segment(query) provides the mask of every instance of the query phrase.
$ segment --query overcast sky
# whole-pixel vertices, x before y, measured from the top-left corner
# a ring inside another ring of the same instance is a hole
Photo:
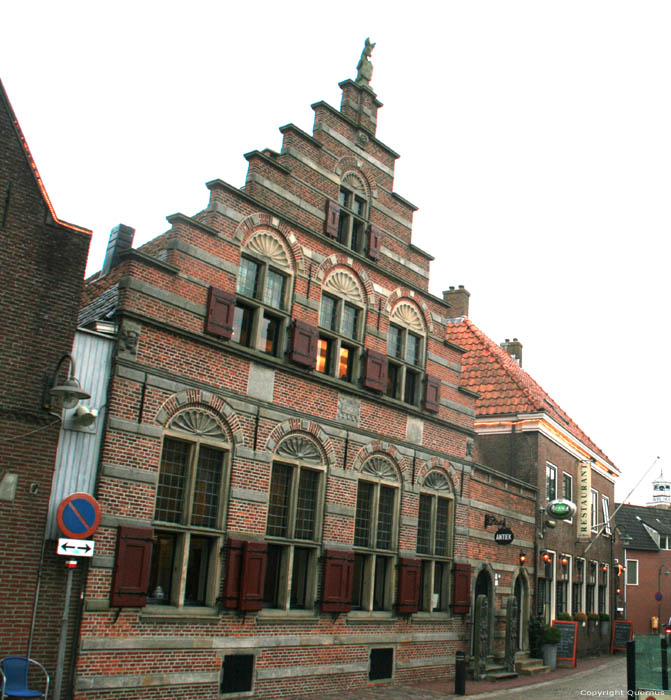
[[[265,2],[83,2],[22,0],[4,6],[0,73],[59,218],[94,230],[87,274],[100,268],[110,229],[120,222],[136,227],[136,246],[167,230],[166,216],[176,212],[195,214],[208,204],[205,182],[217,178],[242,187],[246,170],[245,151],[282,146],[278,127],[291,122],[311,133],[314,102],[324,100],[339,108],[341,79],[353,78],[365,37],[375,41],[373,87],[381,101],[377,137],[402,155],[396,166],[395,191],[417,205],[412,242],[433,255],[431,291],[437,296],[450,285],[464,284],[471,293],[470,318],[494,340],[517,337],[524,343],[524,367],[623,471],[615,496],[622,500],[659,455],[660,459],[630,500],[642,504],[651,498],[650,483],[663,466],[671,479],[668,427],[670,318],[668,289],[671,164],[671,5],[668,1],[490,2]]]

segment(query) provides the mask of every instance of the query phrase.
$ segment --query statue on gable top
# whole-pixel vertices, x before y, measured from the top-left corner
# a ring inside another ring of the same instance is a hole
[[[373,66],[370,60],[370,57],[376,44],[370,42],[369,38],[366,38],[365,43],[357,68],[357,74],[356,83],[359,85],[364,85],[369,87],[373,72]]]

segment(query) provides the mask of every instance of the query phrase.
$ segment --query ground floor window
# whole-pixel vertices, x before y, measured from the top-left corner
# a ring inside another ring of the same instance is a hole
[[[585,612],[588,614],[594,612],[594,588],[595,588],[594,584],[588,584],[586,588],[586,608]]]
[[[572,613],[575,615],[576,613],[581,611],[582,591],[583,585],[581,581],[577,583],[573,583]]]
[[[558,581],[556,587],[556,614],[567,612],[568,610],[568,581]]]

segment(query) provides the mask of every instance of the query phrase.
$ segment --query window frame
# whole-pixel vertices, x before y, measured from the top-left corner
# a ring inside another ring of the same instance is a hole
[[[426,334],[410,328],[397,319],[390,319],[387,335],[386,351],[387,359],[387,384],[385,392],[386,396],[410,405],[418,407],[422,404],[422,386],[426,373]],[[408,342],[409,337],[417,338],[417,357],[414,363],[407,360]],[[399,350],[395,353],[390,352],[391,344],[392,328],[398,339],[394,344]],[[409,376],[414,377],[413,396],[407,397]]]
[[[288,467],[291,471],[290,482],[287,498],[287,529],[285,535],[270,534],[271,501],[269,497],[264,538],[268,546],[268,564],[264,586],[264,594],[263,607],[259,614],[312,614],[317,603],[318,561],[323,529],[326,468],[324,464],[315,464],[292,458],[285,454],[276,454],[271,464],[269,486],[269,495],[272,489],[275,467]],[[317,475],[314,498],[313,531],[311,538],[300,538],[296,534],[297,513],[299,509],[299,498],[301,477],[304,472],[310,472]],[[294,567],[298,551],[308,551],[303,570],[304,574],[303,601],[302,605],[292,605],[292,596],[295,592],[296,574]],[[268,601],[269,586],[272,581],[269,577],[275,573],[271,570],[275,563],[272,559],[272,551],[278,555],[274,601]]]
[[[224,542],[226,517],[228,502],[231,456],[231,443],[227,440],[213,438],[170,427],[164,430],[161,441],[161,453],[158,473],[160,478],[163,467],[166,439],[188,445],[188,453],[182,511],[178,522],[160,520],[156,517],[159,499],[160,481],[156,487],[156,498],[152,520],[155,543],[161,535],[171,535],[175,542],[170,569],[170,591],[165,593],[166,599],[162,600],[151,592],[155,571],[155,557],[160,556],[156,543],[152,555],[148,600],[149,605],[173,606],[178,608],[200,606],[214,607],[219,593],[221,574],[221,558],[219,554]],[[200,455],[202,446],[221,452],[221,464],[216,523],[214,527],[192,524],[186,520],[193,515],[193,507]],[[186,600],[187,585],[190,576],[189,559],[193,537],[201,537],[210,540],[203,601],[191,602]]]
[[[353,547],[355,555],[353,582],[352,614],[357,615],[390,614],[393,609],[393,598],[396,585],[396,564],[398,560],[399,531],[402,490],[401,480],[396,469],[388,459],[381,458],[389,466],[386,473],[373,471],[376,461],[374,456],[365,463],[357,482],[357,494],[355,508],[355,525]],[[393,489],[393,501],[391,507],[390,544],[388,548],[378,546],[380,519],[380,499],[383,489]],[[372,490],[370,506],[367,544],[357,543],[357,521],[360,521],[360,488],[363,483],[370,485]],[[381,598],[382,603],[376,603]]]
[[[591,528],[592,532],[598,532],[599,500],[599,495],[596,489],[592,488],[590,497],[591,499]]]
[[[639,586],[639,559],[626,559],[626,575],[625,586]],[[635,582],[630,581],[630,572],[632,575],[635,571],[635,575],[631,578],[635,578]],[[632,569],[630,566],[630,563],[634,565]]]
[[[339,218],[336,238],[337,242],[357,253],[364,254],[366,247],[366,238],[369,220],[370,207],[368,199],[363,191],[359,191],[341,182],[338,193]],[[347,205],[348,197],[351,204],[358,200],[362,203],[363,212],[356,212],[353,206]],[[360,239],[357,246],[353,241],[355,226],[360,230]]]
[[[549,502],[557,499],[557,467],[550,462],[546,462],[545,475],[545,489],[546,501]]]
[[[276,357],[282,357],[287,349],[286,333],[290,319],[289,313],[292,275],[286,270],[261,257],[256,256],[244,251],[241,254],[236,287],[236,299],[233,317],[233,330],[231,340],[240,345]],[[241,288],[242,272],[244,268],[244,261],[250,262],[257,266],[254,286],[252,297],[246,289]],[[279,304],[274,303],[274,298],[266,299],[269,278],[272,274],[282,278],[282,288]],[[268,338],[264,336],[264,324],[265,320],[277,324],[273,335],[274,341],[269,349]],[[238,321],[241,314],[247,315],[248,340],[244,342],[240,339],[242,326]]]
[[[610,501],[608,496],[604,494],[601,494],[601,514],[603,518],[603,523],[604,531],[603,531],[605,535],[611,535],[612,531],[610,523]]]
[[[350,299],[337,295],[331,290],[322,291],[319,314],[319,331],[317,345],[317,361],[315,370],[320,373],[350,383],[357,383],[361,374],[362,362],[364,329],[366,324],[366,309]],[[345,313],[347,307],[355,310],[357,314],[353,336],[343,333],[343,328]],[[334,303],[333,320],[329,326],[323,324],[324,320],[323,315],[324,299],[328,299]],[[351,351],[351,356],[348,363],[348,370],[343,377],[340,371],[343,347]],[[320,366],[322,355],[322,346],[327,348],[322,369]]]
[[[454,531],[455,501],[446,476],[439,472],[430,472],[418,493],[418,519],[416,543],[416,556],[421,562],[421,568],[418,612],[430,614],[448,613],[450,609],[452,585],[452,568],[454,561]],[[428,551],[420,551],[420,539],[422,496],[431,499],[428,529],[429,538]],[[443,554],[436,552],[436,536],[439,526],[438,512],[441,502],[447,502],[447,514],[445,518],[447,522],[446,548]],[[437,474],[446,487],[437,488],[431,484],[431,474]],[[436,589],[436,573],[438,566],[442,571],[438,592]],[[438,595],[438,607],[434,606],[435,595]]]

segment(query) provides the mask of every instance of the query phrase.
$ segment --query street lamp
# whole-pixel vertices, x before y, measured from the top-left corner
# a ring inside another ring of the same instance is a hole
[[[662,573],[668,575],[671,573],[667,567],[662,564],[658,570],[658,588],[657,592],[658,606],[658,631],[661,630],[662,625],[661,618],[662,601],[661,582]]]
[[[80,400],[89,399],[91,395],[82,389],[80,384],[75,375],[75,362],[71,354],[64,354],[56,365],[56,369],[52,377],[48,378],[48,397],[44,402],[46,408],[67,409],[74,408]],[[69,369],[68,378],[61,384],[56,384],[58,372],[65,360],[69,361]]]

